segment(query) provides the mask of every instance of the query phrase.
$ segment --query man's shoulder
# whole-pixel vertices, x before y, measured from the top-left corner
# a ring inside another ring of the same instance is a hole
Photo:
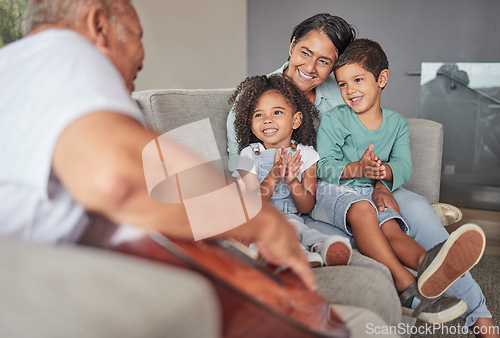
[[[97,50],[90,42],[81,35],[70,29],[63,29],[49,28],[25,37],[19,40],[20,43],[24,43],[31,46],[38,45],[45,49],[54,48],[71,51],[79,51],[82,49]]]
[[[83,48],[91,51],[95,48],[83,37],[74,31],[67,29],[46,29],[24,37],[11,43],[0,49],[0,53],[4,56],[12,55],[16,57],[11,61],[15,64],[29,59],[33,65],[39,60],[43,59],[43,62],[49,62],[53,60],[57,62],[68,60],[68,56],[72,55],[81,56]]]

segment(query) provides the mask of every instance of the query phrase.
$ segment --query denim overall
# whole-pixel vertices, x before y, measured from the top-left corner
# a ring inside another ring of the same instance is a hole
[[[276,149],[271,149],[259,150],[259,143],[252,143],[251,145],[254,163],[259,181],[261,183],[271,170],[273,166]],[[297,214],[298,212],[285,180],[281,179],[278,183],[272,196],[270,202],[284,214],[286,215],[291,214]],[[290,147],[285,149],[289,152],[292,152],[292,157],[296,151]],[[301,173],[297,177],[300,182],[301,180]],[[279,149],[279,150],[281,154],[281,149]]]
[[[278,183],[272,196],[270,202],[284,214],[288,220],[296,229],[299,241],[303,246],[309,250],[311,246],[327,238],[328,236],[314,229],[312,229],[306,226],[294,202],[284,178],[278,182]],[[252,143],[250,146],[253,150],[252,154],[257,175],[260,183],[262,182],[271,170],[273,166],[276,149],[270,149],[260,150],[258,143]],[[292,152],[292,157],[296,152],[296,147],[288,147],[286,149],[288,153]],[[301,173],[297,177],[300,182],[301,180]]]

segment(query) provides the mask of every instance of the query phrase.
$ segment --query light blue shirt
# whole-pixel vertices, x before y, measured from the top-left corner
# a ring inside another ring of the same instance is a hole
[[[332,109],[336,106],[344,103],[344,102],[340,94],[340,90],[333,74],[330,74],[323,83],[316,87],[316,93],[315,106],[319,112],[319,118],[321,119],[324,113]],[[228,115],[226,124],[227,130],[227,150],[230,156],[236,156],[239,154],[238,147],[234,124],[235,120],[235,115],[234,104]],[[282,67],[267,75],[282,74],[288,67],[288,61]]]

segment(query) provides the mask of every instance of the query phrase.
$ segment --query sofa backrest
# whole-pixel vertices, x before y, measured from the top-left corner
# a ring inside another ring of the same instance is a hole
[[[221,157],[227,159],[227,152],[226,119],[231,107],[228,101],[234,89],[166,89],[162,90],[150,90],[135,92],[132,94],[145,118],[147,125],[162,134],[173,129],[207,118],[209,118],[210,122]],[[227,164],[227,160],[223,162]]]
[[[159,89],[134,92],[132,96],[136,101],[145,118],[147,125],[162,134],[173,129],[204,119],[209,118],[223,163],[227,163],[227,153],[226,120],[230,107],[228,100],[235,89]],[[441,165],[443,134],[442,125],[429,120],[409,118],[413,172],[413,176],[405,186],[409,190],[413,191],[423,196],[431,203],[438,202],[441,172]]]
[[[443,126],[439,123],[429,120],[417,118],[408,118],[410,130],[410,148],[412,160],[413,174],[409,181],[403,187],[422,196],[430,203],[434,203],[439,202],[442,157],[443,141]]]

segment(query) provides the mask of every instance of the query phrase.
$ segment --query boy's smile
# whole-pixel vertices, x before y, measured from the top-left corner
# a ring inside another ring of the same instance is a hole
[[[366,70],[358,64],[348,64],[338,68],[335,72],[337,81],[339,85],[342,97],[348,106],[354,110],[358,114],[371,113],[376,114],[380,114],[380,96],[382,88],[386,85],[388,76],[388,70],[383,70],[377,80],[372,73]]]
[[[282,94],[276,91],[269,91],[262,94],[256,104],[252,118],[252,131],[257,138],[261,141],[266,149],[273,148],[290,147],[291,143],[291,137],[294,129],[296,129],[300,126],[302,119],[302,114],[295,111]]]

